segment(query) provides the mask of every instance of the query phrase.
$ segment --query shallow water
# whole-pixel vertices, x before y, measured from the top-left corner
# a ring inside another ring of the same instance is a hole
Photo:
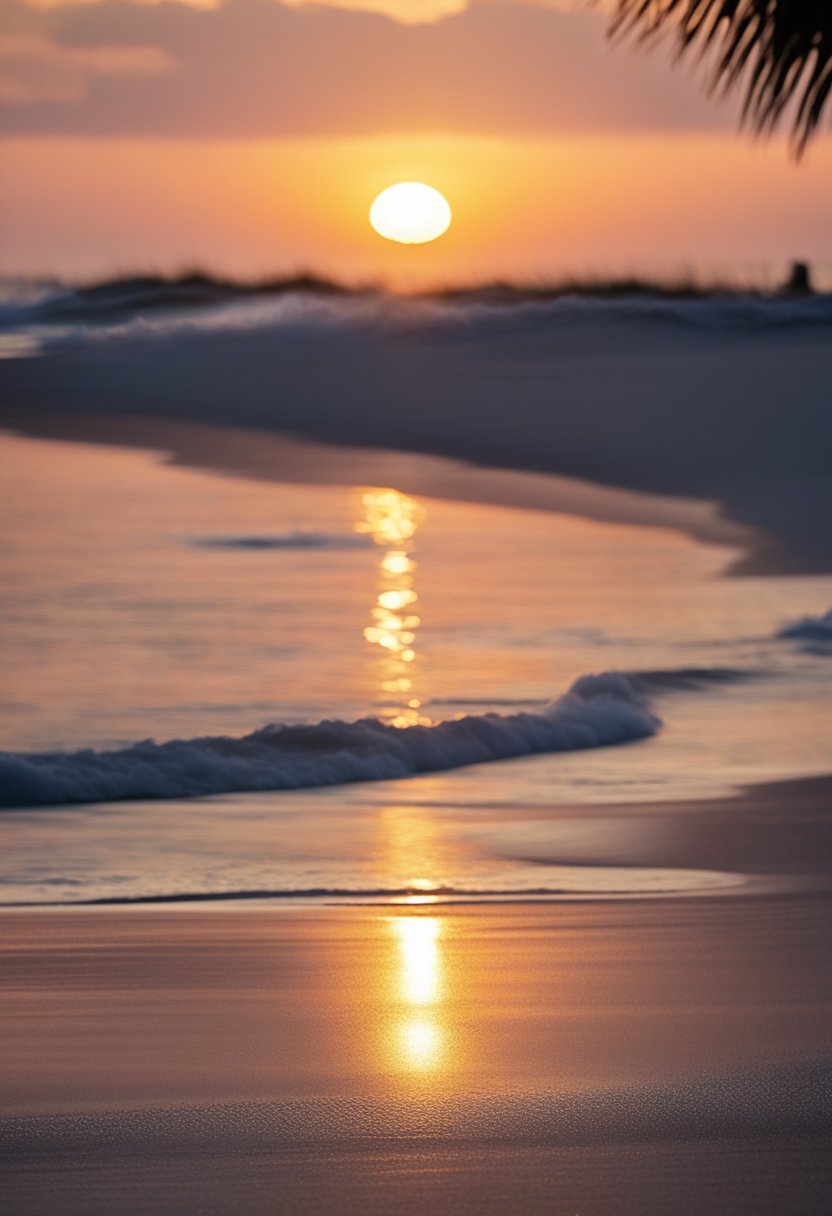
[[[414,498],[387,487],[263,484],[166,465],[156,453],[2,437],[3,484],[0,746],[11,753],[127,746],[141,740],[243,735],[267,724],[373,717],[405,729],[469,715],[537,713],[590,672],[717,672],[720,678],[652,680],[645,695],[664,725],[657,735],[626,745],[533,756],[372,784],[191,799],[4,812],[4,901],[135,897],[193,892],[396,892],[403,891],[628,893],[737,887],[740,878],[712,872],[531,865],[517,858],[545,848],[548,806],[674,800],[721,794],[740,784],[826,772],[832,724],[828,693],[832,659],[821,646],[776,637],[785,622],[826,611],[832,601],[832,578],[720,578],[736,554],[665,529],[610,525],[556,514]]]

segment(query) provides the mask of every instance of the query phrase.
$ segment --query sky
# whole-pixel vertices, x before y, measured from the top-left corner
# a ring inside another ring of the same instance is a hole
[[[790,258],[806,258],[832,280],[832,138],[825,133],[797,165],[782,138],[763,144],[737,132],[737,105],[707,97],[701,70],[673,64],[669,46],[649,54],[609,42],[600,9],[524,0],[343,0],[319,5],[273,0],[163,0],[4,0],[0,13],[0,274],[32,273],[83,278],[136,270],[174,270],[196,265],[227,273],[254,275],[310,270],[356,281],[383,278],[398,284],[633,273],[727,275],[766,283],[777,282]],[[371,231],[366,216],[375,193],[397,180],[424,180],[446,193],[455,214],[450,232],[433,245],[410,248],[390,245]]]

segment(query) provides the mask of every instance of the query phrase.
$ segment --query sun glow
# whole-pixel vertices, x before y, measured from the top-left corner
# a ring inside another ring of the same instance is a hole
[[[371,225],[378,234],[388,240],[406,244],[423,244],[434,240],[443,235],[451,224],[452,214],[448,202],[440,192],[420,182],[401,182],[386,189],[377,196],[370,209],[369,217]]]

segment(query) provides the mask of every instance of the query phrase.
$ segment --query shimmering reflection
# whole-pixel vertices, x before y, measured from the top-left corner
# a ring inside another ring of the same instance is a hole
[[[433,893],[438,888],[455,885],[466,863],[466,845],[443,816],[430,807],[389,804],[378,809],[375,825],[374,859],[375,871],[373,882],[380,888],[408,889],[407,904],[425,903],[437,898]]]
[[[417,565],[412,555],[415,534],[425,512],[414,499],[393,489],[372,489],[362,495],[363,516],[356,524],[356,531],[371,535],[375,542],[386,549],[379,565],[376,597],[371,614],[373,622],[364,629],[365,640],[380,651],[379,703],[380,717],[396,727],[405,727],[430,721],[422,712],[422,697],[418,696],[416,632],[421,622],[415,610],[418,596],[413,584]]]
[[[398,945],[398,965],[396,973],[398,1003],[403,1006],[404,1013],[396,1028],[395,1040],[399,1067],[410,1073],[434,1071],[442,1066],[445,1053],[445,1033],[440,1014],[445,995],[444,990],[441,948],[443,922],[438,917],[420,916],[398,917],[390,922]]]
[[[394,922],[399,939],[402,956],[402,986],[404,999],[411,1004],[433,1004],[437,1000],[439,985],[439,957],[438,940],[440,929],[440,920],[430,917],[400,918]]]
[[[424,1017],[413,1017],[402,1023],[400,1038],[403,1053],[410,1067],[415,1070],[425,1070],[437,1067],[441,1052],[441,1037],[439,1028],[434,1021]]]

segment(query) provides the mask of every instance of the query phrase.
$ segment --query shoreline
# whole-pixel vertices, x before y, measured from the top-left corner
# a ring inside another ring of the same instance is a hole
[[[821,897],[832,890],[832,775],[744,785],[728,796],[675,801],[580,804],[556,804],[536,811],[559,844],[525,848],[522,857],[509,850],[495,853],[495,860],[512,861],[528,867],[528,888],[513,890],[426,889],[420,886],[397,889],[246,890],[165,892],[60,901],[35,900],[0,902],[0,915],[146,912],[271,911],[299,914],[311,910],[420,911],[486,908],[649,904],[661,907],[673,902],[736,901]],[[678,875],[678,886],[663,889],[557,890],[534,884],[535,867],[591,868]],[[5,812],[37,822],[39,814],[84,812],[85,804]]]
[[[308,438],[293,432],[267,432],[224,425],[173,420],[147,414],[61,413],[44,406],[23,412],[5,405],[0,408],[0,430],[28,439],[138,450],[159,461],[198,472],[262,482],[315,485],[393,486],[405,494],[489,507],[567,515],[598,523],[673,530],[699,543],[725,549],[726,573],[730,575],[742,552],[760,541],[753,529],[720,516],[718,505],[709,501],[629,490],[555,474],[490,466],[438,454],[383,447],[363,447],[329,438]]]
[[[447,323],[436,317],[391,316],[389,308],[354,315],[334,298],[303,312],[239,324],[143,323],[94,338],[82,334],[35,357],[0,360],[0,392],[11,405],[4,424],[19,425],[46,411],[71,431],[80,415],[132,421],[155,417],[180,427],[189,423],[252,436],[255,444],[286,433],[324,445],[408,454],[416,464],[432,457],[498,473],[513,498],[521,471],[537,476],[536,496],[549,477],[560,478],[559,509],[632,515],[634,494],[638,513],[647,514],[742,545],[733,573],[795,575],[830,572],[829,481],[822,454],[830,444],[826,391],[831,363],[825,327],[802,322],[804,304],[780,301],[776,308],[796,311],[787,325],[770,324],[762,317],[716,313],[706,325],[688,325],[675,316],[682,304],[659,300],[632,315],[633,300],[611,301],[600,314],[562,302],[501,308],[476,305]],[[274,452],[255,457],[266,468]],[[748,439],[751,425],[755,436],[752,461]]]

